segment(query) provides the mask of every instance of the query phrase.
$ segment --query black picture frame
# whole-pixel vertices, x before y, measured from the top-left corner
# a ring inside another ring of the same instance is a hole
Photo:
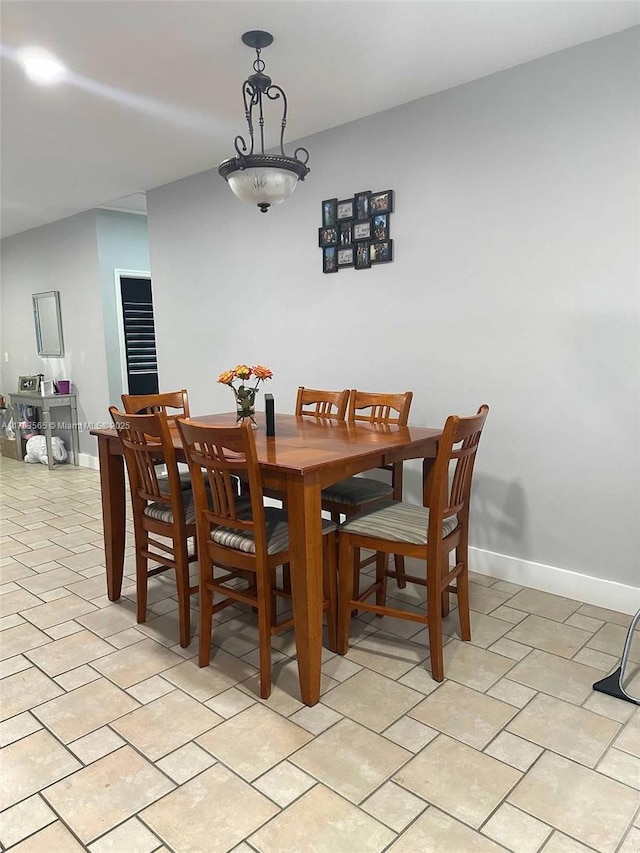
[[[355,244],[354,265],[355,269],[360,270],[370,268],[371,264],[370,257],[370,245],[368,241],[363,241]]]
[[[362,221],[368,219],[370,215],[369,205],[371,192],[369,191],[363,191],[365,192],[356,193],[354,197],[355,213],[355,221]]]
[[[373,240],[370,244],[370,264],[387,263],[393,261],[393,240],[377,241]]]
[[[369,202],[370,215],[374,215],[378,213],[392,213],[394,208],[394,194],[393,190],[387,190],[371,194]]]
[[[381,241],[389,240],[389,215],[385,213],[377,213],[371,217],[372,226],[371,231],[372,231],[371,238],[372,240]]]
[[[350,198],[322,200],[322,225],[318,230],[318,244],[323,254],[323,273],[333,273],[345,268],[368,269],[377,264],[394,261],[393,241],[390,237],[391,229],[391,217],[395,203],[395,195],[393,189],[378,191],[358,191]]]
[[[337,264],[338,268],[350,267],[354,265],[355,254],[353,244],[348,246],[339,246],[337,249]]]
[[[336,207],[336,221],[339,222],[345,220],[354,218],[354,197],[346,199],[338,200]]]
[[[337,273],[338,271],[337,255],[338,249],[336,246],[330,246],[323,248],[323,273],[329,274],[330,273]]]
[[[354,222],[353,231],[353,241],[356,242],[366,240],[370,240],[372,235],[371,226],[371,220],[367,219],[360,222],[356,221]]]
[[[322,202],[322,224],[324,228],[335,226],[336,222],[336,214],[337,198],[324,200]]]
[[[18,383],[18,392],[39,393],[39,383],[40,377],[37,375],[32,375],[28,376],[19,376]]]
[[[336,246],[338,243],[338,231],[335,225],[330,227],[321,227],[318,229],[319,233],[319,246],[322,248],[330,246]]]
[[[350,245],[353,241],[353,229],[354,225],[353,220],[349,219],[339,223],[338,227],[339,229],[339,245],[342,246]]]

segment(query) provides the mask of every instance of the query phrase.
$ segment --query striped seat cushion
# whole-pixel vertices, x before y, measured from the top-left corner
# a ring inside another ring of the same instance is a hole
[[[348,519],[340,525],[340,531],[394,541],[416,544],[427,544],[427,534],[429,518],[429,512],[428,508],[403,502],[386,502]],[[455,530],[458,525],[457,516],[451,516],[443,521],[443,539]]]
[[[152,519],[168,523],[173,523],[173,513],[170,505],[161,503],[151,502],[145,508],[143,514]],[[195,524],[195,508],[193,494],[190,488],[188,491],[183,491],[183,499],[186,524]]]
[[[273,507],[265,507],[265,521],[267,545],[267,553],[273,555],[289,549],[289,534],[287,514],[285,510]],[[255,540],[252,531],[241,531],[224,527],[216,527],[211,534],[212,540],[218,544],[233,549],[255,554]],[[337,524],[323,518],[322,523],[323,534],[336,530]]]
[[[173,523],[173,514],[170,506],[168,505],[153,502],[148,504],[144,511],[144,515],[154,519],[168,523]],[[183,499],[185,514],[185,524],[194,524],[196,519],[196,515],[193,494],[191,490],[187,491],[183,491]],[[239,514],[250,510],[250,499],[238,499],[236,502],[236,510]]]
[[[322,491],[322,499],[335,502],[356,506],[374,501],[392,497],[393,491],[391,484],[372,479],[361,477],[351,477],[329,486]]]

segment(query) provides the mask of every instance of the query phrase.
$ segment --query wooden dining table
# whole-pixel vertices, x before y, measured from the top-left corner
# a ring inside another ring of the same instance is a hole
[[[384,465],[413,458],[434,459],[442,430],[421,427],[326,421],[312,417],[277,414],[275,436],[266,436],[263,413],[257,413],[256,448],[264,487],[285,493],[290,529],[292,604],[301,696],[304,703],[311,706],[319,702],[321,671],[323,600],[322,577],[321,490],[326,487],[350,476]],[[113,602],[120,598],[122,586],[125,542],[125,490],[124,465],[120,441],[116,429],[98,429],[91,432],[98,440],[108,598]],[[236,419],[236,413],[217,413],[190,418],[194,423],[232,425]],[[184,460],[184,452],[177,431],[173,431],[177,457]]]

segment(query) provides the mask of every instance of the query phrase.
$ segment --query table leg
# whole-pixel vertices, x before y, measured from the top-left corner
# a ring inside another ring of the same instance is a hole
[[[125,505],[124,461],[121,455],[110,452],[110,439],[105,436],[98,436],[98,448],[103,518],[103,526],[105,549],[105,561],[108,596],[111,601],[120,599],[123,575],[126,520]]]
[[[77,407],[73,400],[70,405],[71,417],[71,437],[73,457],[74,465],[79,466],[79,431]]]
[[[51,418],[48,402],[43,403],[43,414],[45,433],[45,438],[47,454],[48,467],[51,471],[54,466],[54,462],[52,448],[52,441]]]
[[[301,694],[303,702],[310,707],[319,702],[320,690],[322,643],[323,587],[321,504],[321,488],[315,478],[289,480],[287,492],[287,507],[289,519],[292,595],[292,603]]]

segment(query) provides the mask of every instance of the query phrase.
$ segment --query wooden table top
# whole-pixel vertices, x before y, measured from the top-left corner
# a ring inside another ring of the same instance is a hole
[[[276,435],[271,437],[266,436],[264,413],[256,412],[258,427],[254,432],[258,459],[262,467],[308,473],[325,466],[383,452],[392,461],[394,448],[402,449],[401,458],[411,458],[411,445],[416,447],[416,456],[422,456],[425,444],[440,437],[442,430],[413,426],[381,425],[362,422],[335,422],[285,414],[276,414]],[[236,412],[193,416],[189,419],[193,423],[230,426],[236,423]],[[117,435],[116,430],[93,430],[93,435]],[[180,441],[176,432],[176,445]]]

